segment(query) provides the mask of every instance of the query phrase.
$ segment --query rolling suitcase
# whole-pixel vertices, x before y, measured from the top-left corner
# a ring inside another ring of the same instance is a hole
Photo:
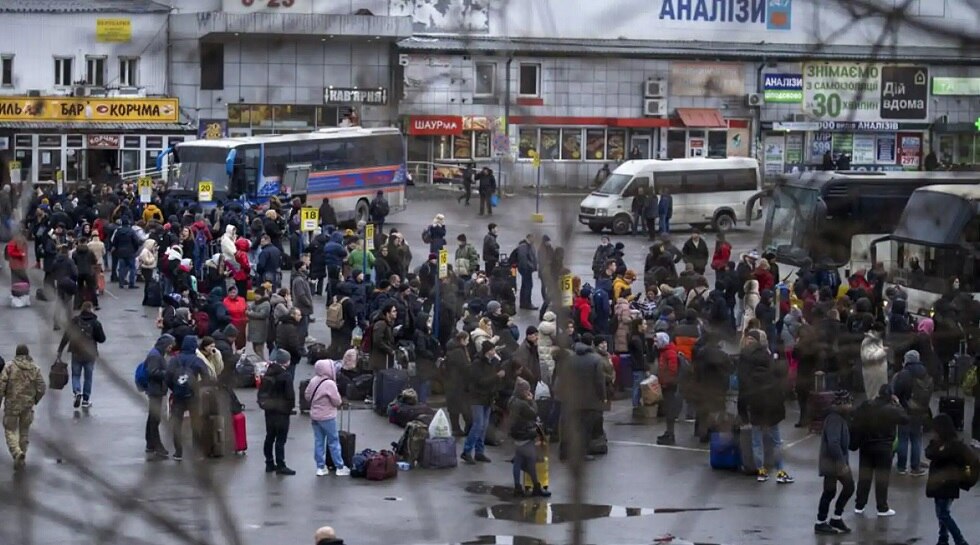
[[[308,414],[310,410],[311,403],[307,398],[305,393],[308,386],[311,381],[308,379],[300,381],[298,388],[299,409],[301,414]]]
[[[225,452],[224,418],[220,416],[215,415],[208,417],[208,422],[209,432],[208,439],[210,443],[208,450],[206,453],[208,457],[215,458],[220,458],[224,456]]]
[[[351,411],[349,407],[342,406],[338,412],[338,424],[341,428],[338,432],[342,458],[344,465],[348,468],[353,468],[353,458],[356,451],[356,435],[351,430]],[[335,470],[335,465],[328,448],[326,457],[328,470]],[[346,413],[346,428],[344,424],[344,416]]]
[[[232,418],[235,446],[235,454],[244,455],[247,450],[247,432],[245,414],[241,411],[240,413],[234,414]]]
[[[379,371],[378,386],[377,391],[373,400],[375,413],[382,416],[387,416],[388,406],[391,402],[395,400],[401,392],[409,387],[409,377],[407,371],[400,369],[389,368]]]
[[[538,456],[535,468],[540,485],[543,489],[548,490],[550,483],[550,472],[548,450],[548,445],[538,444]],[[523,483],[526,492],[530,492],[533,488],[533,484],[528,473],[522,473]]]
[[[953,421],[956,430],[962,432],[965,424],[965,400],[960,394],[961,375],[967,371],[961,367],[966,368],[973,365],[973,358],[967,354],[966,341],[961,341],[959,351],[950,363],[945,379],[947,384],[945,395],[940,396],[938,409],[940,414],[947,414]]]

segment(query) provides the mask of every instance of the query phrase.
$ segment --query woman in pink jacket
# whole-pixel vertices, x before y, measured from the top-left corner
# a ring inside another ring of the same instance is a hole
[[[316,476],[324,476],[328,474],[325,457],[328,447],[338,476],[350,476],[350,469],[345,467],[339,437],[338,410],[343,401],[338,389],[336,379],[337,362],[327,359],[315,362],[315,375],[311,380],[303,394],[310,403],[310,413],[314,435],[314,459],[317,467]]]

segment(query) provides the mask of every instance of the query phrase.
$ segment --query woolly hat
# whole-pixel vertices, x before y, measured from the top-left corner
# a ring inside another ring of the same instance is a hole
[[[358,354],[357,350],[352,348],[346,351],[343,356],[342,363],[343,369],[350,370],[356,369],[357,364]]]
[[[502,309],[501,305],[498,301],[492,300],[487,304],[487,310],[488,314],[493,314]]]
[[[657,332],[655,336],[655,345],[659,348],[666,347],[670,343],[670,339],[669,335],[665,332]]]
[[[271,360],[276,363],[283,364],[289,363],[291,361],[291,357],[289,352],[285,350],[281,349],[275,349],[271,354]]]
[[[516,397],[520,397],[524,394],[531,392],[531,387],[528,381],[520,377],[516,379],[513,395]]]
[[[920,363],[920,353],[916,350],[909,350],[904,356],[904,364],[907,365],[911,363]]]
[[[484,341],[480,349],[480,355],[484,355],[491,351],[495,349],[495,347],[493,343],[489,341]]]

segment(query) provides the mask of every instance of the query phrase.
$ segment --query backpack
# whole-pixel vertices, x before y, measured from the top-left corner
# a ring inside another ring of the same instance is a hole
[[[183,363],[178,363],[179,369],[174,378],[174,382],[172,388],[174,398],[181,399],[188,399],[193,397],[193,384],[194,380],[192,372]]]
[[[970,458],[965,466],[959,486],[963,491],[968,491],[977,485],[978,481],[980,481],[980,459],[972,449],[964,445],[964,449],[970,456]]]
[[[344,318],[343,303],[349,299],[348,297],[338,298],[335,297],[334,302],[327,307],[326,316],[326,324],[329,329],[341,329],[344,325]]]
[[[929,407],[933,390],[933,382],[931,377],[927,375],[924,377],[912,377],[911,395],[909,401],[909,408],[910,412],[920,415],[927,415],[930,411]]]
[[[201,229],[197,229],[194,233],[194,249],[195,257],[202,259],[206,256],[208,241],[203,228]]]
[[[431,226],[428,226],[423,230],[422,235],[422,241],[427,244],[430,244],[432,240],[431,233]]]
[[[695,296],[691,301],[687,308],[692,309],[696,311],[700,314],[702,314],[706,305],[706,299],[703,297],[707,290],[703,289],[699,290],[694,290]]]
[[[372,343],[374,326],[375,322],[371,322],[364,331],[362,337],[360,350],[365,353],[370,353],[372,349],[373,341]]]
[[[90,320],[82,320],[77,318],[73,321],[83,337],[88,340],[94,342],[94,322]]]
[[[393,446],[399,459],[414,466],[420,463],[426,440],[429,438],[428,425],[418,420],[413,420],[407,424],[404,432],[398,442]]]
[[[372,209],[373,215],[378,216],[387,216],[390,211],[389,205],[386,200],[382,199],[377,199],[373,201]]]
[[[260,385],[257,394],[257,401],[260,408],[265,411],[277,411],[281,410],[282,400],[277,394],[275,390],[279,382],[275,380],[263,380]]]
[[[149,377],[145,360],[137,365],[134,375],[134,381],[137,388],[140,392],[144,392],[148,389],[149,383]]]
[[[211,315],[202,310],[200,310],[194,313],[194,331],[198,337],[206,337],[211,334]]]

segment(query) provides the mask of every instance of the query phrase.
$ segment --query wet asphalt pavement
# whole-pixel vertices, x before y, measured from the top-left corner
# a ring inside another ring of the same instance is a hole
[[[97,365],[92,409],[73,415],[69,389],[50,393],[38,406],[26,471],[15,476],[8,455],[0,454],[0,545],[241,543],[250,545],[309,544],[317,526],[332,525],[349,544],[452,543],[542,545],[568,543],[572,519],[587,520],[585,544],[668,543],[657,540],[676,535],[672,543],[730,544],[781,543],[917,544],[935,542],[937,529],[932,502],[924,497],[925,478],[893,476],[889,503],[899,514],[889,519],[853,515],[851,502],[844,518],[856,531],[845,537],[814,537],[812,527],[822,483],[815,472],[819,440],[791,427],[798,413],[791,403],[783,430],[786,468],[796,477],[796,484],[756,483],[754,478],[709,469],[707,448],[692,437],[693,424],[679,423],[677,447],[659,447],[654,444],[664,425],[633,423],[628,400],[617,401],[605,417],[610,453],[586,465],[586,506],[570,506],[570,475],[565,465],[551,461],[551,499],[517,501],[510,497],[510,447],[487,448],[493,463],[451,469],[402,471],[396,480],[376,483],[333,476],[315,478],[312,456],[313,435],[306,415],[292,418],[286,460],[300,474],[285,478],[264,473],[261,449],[265,428],[252,391],[238,391],[247,408],[249,451],[246,457],[229,456],[217,461],[144,462],[145,402],[132,385],[133,370],[157,337],[153,322],[157,310],[140,307],[141,291],[110,288],[100,312],[109,340],[101,349],[104,362]],[[579,199],[553,196],[542,199],[545,223],[531,224],[534,198],[506,199],[491,219],[501,226],[501,247],[506,253],[528,232],[546,233],[566,249],[573,272],[591,279],[590,263],[598,237],[574,221]],[[446,213],[450,239],[465,231],[479,250],[489,218],[477,218],[476,203],[466,209],[443,193],[414,191],[408,211],[389,218],[408,238],[418,265],[425,256],[419,234],[436,213]],[[17,343],[26,342],[46,373],[60,337],[51,331],[49,307],[37,304],[29,309],[0,308],[0,353],[9,360]],[[355,402],[352,427],[357,436],[357,448],[386,448],[402,431]],[[968,538],[980,539],[980,523],[976,518],[980,488],[955,503],[953,511]],[[628,264],[641,270],[647,242],[625,236]],[[742,228],[730,237],[737,253],[757,246],[760,232]],[[310,335],[326,340],[323,299]],[[519,313],[520,328],[537,321],[537,313]],[[312,368],[303,363],[296,380],[312,375]],[[6,287],[10,277],[2,271],[0,284]],[[540,289],[535,286],[535,304],[540,302]]]

